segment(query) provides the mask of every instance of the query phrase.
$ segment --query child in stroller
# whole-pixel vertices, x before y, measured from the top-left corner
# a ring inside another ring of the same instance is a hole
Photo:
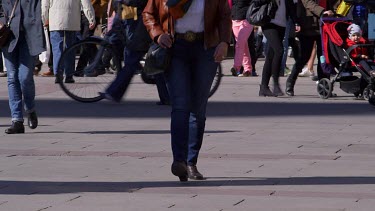
[[[367,43],[364,38],[360,37],[360,29],[358,25],[353,25],[348,18],[337,18],[323,17],[320,24],[321,28],[323,51],[324,59],[323,57],[322,68],[326,74],[336,75],[332,79],[324,78],[318,82],[317,90],[320,97],[326,99],[332,96],[333,86],[335,82],[340,82],[340,89],[347,93],[353,94],[357,97],[362,96],[369,101],[370,104],[375,105],[375,99],[374,92],[375,88],[374,84],[374,75],[375,65],[372,64],[371,53],[374,49],[374,45],[364,43]],[[360,75],[360,77],[354,75],[352,74],[357,71]]]
[[[375,76],[375,72],[374,65],[374,61],[370,59],[369,58],[368,48],[358,46],[360,47],[356,47],[350,52],[350,56],[353,60],[352,62],[352,66],[359,64],[360,68],[361,68],[368,72],[370,76],[374,77]],[[348,49],[353,46],[359,44],[367,44],[370,42],[369,41],[362,37],[362,31],[359,25],[355,24],[351,24],[347,29],[348,33],[348,37],[346,40],[346,48]]]

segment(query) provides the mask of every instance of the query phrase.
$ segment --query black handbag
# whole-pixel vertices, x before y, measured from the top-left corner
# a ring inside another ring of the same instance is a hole
[[[166,72],[169,68],[170,63],[171,61],[172,53],[170,48],[163,48],[158,44],[154,42],[153,42],[150,47],[146,55],[144,69],[143,68],[144,73],[148,76],[150,76]],[[170,35],[170,20],[168,20],[168,32]]]
[[[270,0],[266,2],[262,3],[264,2],[258,0],[255,0],[251,1],[250,5],[247,11],[246,18],[249,23],[253,25],[259,26],[263,26],[269,23],[275,16],[278,6],[275,0]]]
[[[171,59],[171,50],[168,48],[163,48],[159,45],[156,43],[152,43],[146,55],[145,63],[144,68],[144,73],[149,76],[159,74],[165,72],[169,67]]]
[[[11,32],[10,27],[11,20],[13,19],[15,10],[19,0],[16,0],[16,1],[15,5],[14,5],[10,16],[8,22],[4,25],[5,24],[0,24],[0,48],[6,46],[9,40]]]

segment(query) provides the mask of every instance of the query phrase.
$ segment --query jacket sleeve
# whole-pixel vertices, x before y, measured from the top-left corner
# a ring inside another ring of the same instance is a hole
[[[144,25],[145,25],[148,32],[152,40],[155,42],[158,36],[164,33],[162,26],[160,22],[159,15],[159,5],[156,5],[156,1],[159,1],[157,0],[149,0],[142,14],[143,18]]]
[[[297,4],[292,0],[286,0],[286,5],[289,17],[290,17],[295,25],[299,25],[299,23],[297,17]]]
[[[5,13],[2,6],[2,3],[0,3],[0,24],[1,22],[4,26],[6,22]]]
[[[49,19],[49,12],[50,4],[50,0],[42,0],[41,3],[41,14],[42,12],[41,16],[43,24],[45,24]]]
[[[320,17],[324,11],[326,9],[320,6],[313,0],[301,0],[302,3],[304,7],[316,16]]]
[[[148,1],[146,0],[123,0],[123,2],[125,5],[139,8],[143,9],[146,5]]]
[[[232,28],[231,11],[227,2],[227,0],[221,0],[221,3],[219,3],[219,12],[217,13],[219,16],[219,21],[218,25],[219,35],[220,42],[225,42],[229,44],[231,40]]]
[[[82,9],[84,13],[90,24],[95,24],[95,12],[93,7],[90,1],[91,0],[81,0]]]

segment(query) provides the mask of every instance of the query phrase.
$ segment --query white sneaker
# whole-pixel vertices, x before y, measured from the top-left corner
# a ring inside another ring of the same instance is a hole
[[[305,66],[302,70],[301,74],[300,72],[298,76],[301,77],[309,77],[314,76],[314,72],[309,70],[307,70],[309,69]]]

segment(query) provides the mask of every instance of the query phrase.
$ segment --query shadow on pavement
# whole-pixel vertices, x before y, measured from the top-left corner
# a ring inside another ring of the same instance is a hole
[[[81,131],[77,132],[67,131],[48,131],[32,132],[35,134],[42,134],[65,133],[84,134],[132,134],[136,135],[145,134],[143,135],[152,134],[170,134],[170,130],[131,130],[127,131],[123,130],[125,131]],[[226,133],[239,132],[241,131],[227,130],[217,130],[213,131],[214,130],[208,130],[204,132],[210,134],[222,133]]]
[[[200,181],[190,181],[185,183],[181,183],[177,181],[166,181],[144,182],[61,182],[39,181],[14,181],[6,180],[0,181],[0,195],[19,195],[42,194],[59,194],[68,193],[91,192],[132,192],[146,188],[158,188],[181,187],[209,187],[242,186],[267,186],[298,185],[350,185],[371,184],[375,184],[375,177],[302,177],[280,178],[263,178],[243,177],[239,178],[231,177],[224,178],[220,177],[221,180],[216,180],[212,181],[208,180]]]
[[[224,102],[216,101],[208,103],[207,114],[210,117],[256,117],[279,116],[303,116],[326,115],[330,116],[341,115],[375,115],[374,107],[364,101],[363,103],[325,101],[317,103],[283,102]],[[117,104],[105,102],[93,103],[81,103],[70,100],[37,100],[37,111],[40,117],[82,118],[168,118],[170,114],[170,106],[158,106],[152,101],[127,101],[121,104]],[[9,117],[9,109],[7,100],[0,100],[0,108],[7,108],[1,110],[0,117]]]

